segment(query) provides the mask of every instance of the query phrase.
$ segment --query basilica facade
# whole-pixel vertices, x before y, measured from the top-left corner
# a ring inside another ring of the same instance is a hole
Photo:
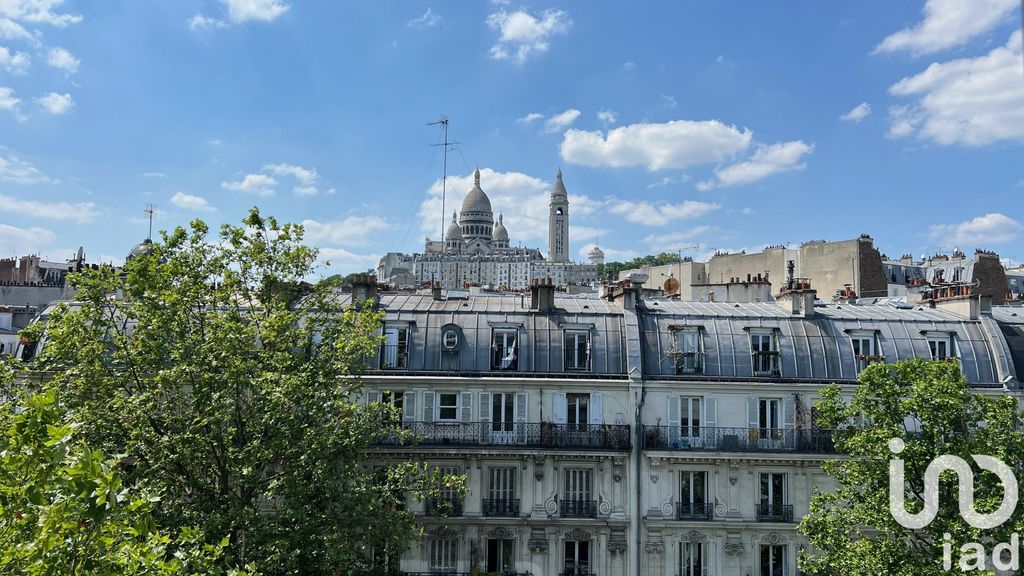
[[[381,259],[378,268],[378,277],[388,284],[398,287],[416,287],[433,282],[446,289],[456,289],[472,286],[487,286],[504,289],[525,289],[535,280],[550,280],[555,286],[584,285],[597,281],[597,266],[592,256],[588,264],[572,263],[569,258],[569,200],[560,169],[550,193],[549,208],[549,237],[547,258],[537,248],[513,247],[501,213],[495,216],[490,200],[480,185],[480,173],[478,169],[474,175],[474,186],[466,196],[458,212],[453,212],[451,222],[442,241],[426,239],[423,253],[410,254],[390,253]]]

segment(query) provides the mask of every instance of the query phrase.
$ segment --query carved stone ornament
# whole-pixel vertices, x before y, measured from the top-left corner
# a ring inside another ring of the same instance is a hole
[[[534,458],[534,471],[535,479],[539,481],[543,480],[544,476],[544,457],[539,456]]]
[[[786,543],[790,542],[790,538],[785,535],[775,531],[772,531],[760,537],[759,540],[764,543],[775,545]]]
[[[600,495],[599,498],[598,513],[602,515],[609,515],[611,512],[611,504],[609,500],[602,495]]]
[[[656,555],[660,555],[664,553],[665,547],[663,541],[659,540],[650,540],[645,543],[645,551],[649,554]]]
[[[625,553],[627,549],[627,542],[623,539],[621,540],[610,540],[607,545],[608,552],[613,555],[617,555]]]
[[[616,482],[620,482],[624,475],[624,466],[623,459],[619,458],[613,458],[612,463],[612,468],[613,480]]]
[[[544,505],[545,512],[550,515],[557,514],[559,509],[555,494],[554,493],[546,499]]]
[[[548,543],[546,539],[537,539],[531,538],[528,542],[528,547],[531,552],[536,553],[546,553],[548,550]]]
[[[724,546],[724,550],[727,555],[731,556],[735,556],[742,555],[744,548],[743,544],[739,542],[727,542]]]
[[[490,531],[489,534],[492,538],[499,539],[507,539],[515,536],[516,535],[515,531],[509,529],[501,526],[499,526]]]
[[[565,533],[565,539],[575,541],[583,541],[590,540],[592,537],[590,533],[582,529],[577,527]]]
[[[680,541],[684,542],[688,542],[697,543],[705,541],[705,535],[698,531],[694,530],[687,533],[681,534]]]
[[[714,515],[717,517],[722,517],[726,516],[727,512],[728,512],[726,504],[722,502],[718,502],[714,507]]]
[[[674,500],[674,496],[670,495],[666,500],[661,503],[660,508],[661,513],[664,518],[670,518],[674,517],[675,509]]]

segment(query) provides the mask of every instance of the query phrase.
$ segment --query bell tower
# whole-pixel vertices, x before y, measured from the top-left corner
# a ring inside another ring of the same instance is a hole
[[[549,219],[548,260],[552,262],[568,262],[569,241],[568,218],[568,199],[566,190],[563,183],[561,170],[559,169],[556,177],[556,181],[550,194]]]

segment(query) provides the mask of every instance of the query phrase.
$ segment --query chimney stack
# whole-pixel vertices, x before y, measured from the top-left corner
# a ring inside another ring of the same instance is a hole
[[[549,312],[555,309],[554,296],[555,288],[550,277],[547,278],[535,280],[531,286],[531,303],[530,308],[539,312]]]
[[[377,302],[377,280],[375,275],[364,274],[356,276],[352,285],[352,303],[356,306],[362,306],[365,301],[372,301],[376,306]]]
[[[434,282],[432,285],[432,296],[433,300],[438,301],[442,300],[442,290],[439,282]]]

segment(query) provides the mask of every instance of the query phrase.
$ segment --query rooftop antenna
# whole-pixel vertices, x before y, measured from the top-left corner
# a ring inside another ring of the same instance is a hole
[[[152,241],[152,225],[156,209],[156,204],[147,204],[144,211],[148,218],[148,229],[147,240]]]
[[[447,117],[442,114],[439,120],[427,123],[428,126],[441,126],[443,133],[443,142],[430,145],[432,146],[443,146],[443,163],[442,196],[441,225],[440,237],[442,242],[444,241],[445,232],[446,212],[445,206],[446,198],[447,153],[450,148],[454,150],[454,145],[459,144],[458,142],[450,142],[448,139],[448,129],[449,121]]]

